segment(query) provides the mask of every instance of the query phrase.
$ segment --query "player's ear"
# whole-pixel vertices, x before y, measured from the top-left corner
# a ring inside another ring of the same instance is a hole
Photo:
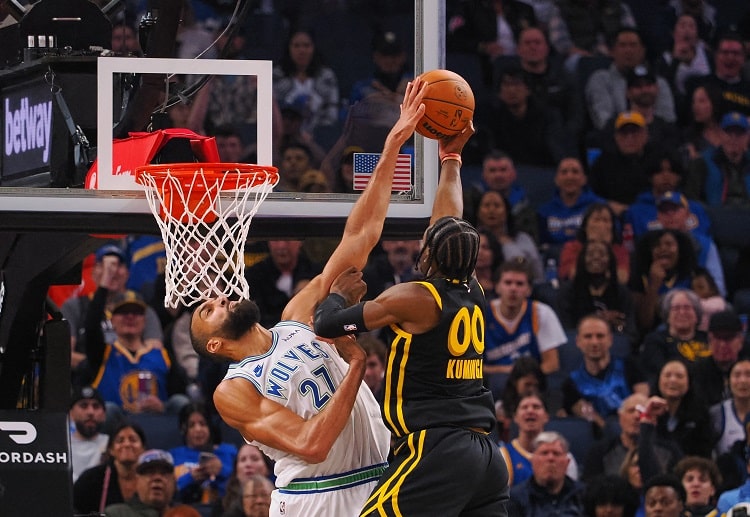
[[[222,340],[218,338],[210,338],[206,344],[206,351],[212,354],[216,354],[219,351],[223,344]]]

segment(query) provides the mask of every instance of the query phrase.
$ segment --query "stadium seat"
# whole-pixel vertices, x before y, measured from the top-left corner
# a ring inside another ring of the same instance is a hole
[[[139,413],[128,415],[128,420],[141,426],[145,433],[147,441],[147,447],[167,450],[184,444],[180,429],[177,415],[169,414]]]
[[[583,464],[587,453],[590,446],[595,440],[592,424],[584,419],[576,417],[567,417],[561,418],[553,416],[545,427],[545,431],[555,431],[564,436],[569,443],[570,450],[580,467]]]

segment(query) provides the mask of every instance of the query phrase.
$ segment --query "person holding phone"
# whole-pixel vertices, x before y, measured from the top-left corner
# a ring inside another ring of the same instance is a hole
[[[223,497],[226,489],[227,482],[232,472],[237,451],[236,447],[231,444],[218,443],[218,434],[213,427],[208,413],[203,405],[192,403],[183,408],[179,415],[179,422],[185,446],[174,448],[170,451],[175,461],[175,476],[177,484],[177,500],[189,504],[213,504]]]

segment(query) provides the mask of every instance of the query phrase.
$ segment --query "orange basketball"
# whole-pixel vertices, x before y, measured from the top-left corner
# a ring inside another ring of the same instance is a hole
[[[416,131],[426,137],[434,139],[438,139],[456,134],[462,131],[472,118],[475,107],[475,99],[470,86],[461,76],[449,70],[438,69],[423,73],[420,77],[426,82],[424,99],[425,113],[417,125]]]

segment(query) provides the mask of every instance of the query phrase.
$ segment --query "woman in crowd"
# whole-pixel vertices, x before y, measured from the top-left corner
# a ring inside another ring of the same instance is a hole
[[[616,216],[607,203],[592,203],[584,214],[583,219],[575,240],[567,241],[560,252],[559,277],[561,281],[574,278],[578,258],[584,243],[590,240],[596,240],[608,243],[612,248],[616,261],[617,280],[621,283],[626,283],[628,279],[630,264],[629,252],[622,242],[622,235],[617,223]]]
[[[539,394],[543,397],[547,389],[547,380],[538,363],[532,356],[521,356],[514,363],[505,385],[502,396],[503,409],[511,419],[515,412],[520,399],[525,396],[531,394]]]
[[[316,48],[312,29],[297,29],[290,34],[285,53],[279,64],[274,67],[273,78],[273,87],[275,96],[282,107],[293,106],[303,114],[302,128],[310,133],[318,126],[331,126],[338,120],[339,94],[338,80],[334,71],[323,64],[322,57]]]
[[[503,262],[503,254],[502,247],[493,233],[489,230],[481,227],[478,231],[480,240],[478,253],[475,268],[475,275],[485,294],[485,297],[489,300],[496,297],[494,272],[499,265]]]
[[[708,409],[693,386],[689,372],[684,362],[680,360],[674,359],[669,361],[661,368],[655,394],[667,400],[667,411],[657,419],[657,432],[660,437],[666,440],[670,440],[678,446],[684,454],[705,457],[711,457],[713,438]]]
[[[729,370],[729,386],[731,394],[730,398],[710,408],[711,420],[716,437],[715,451],[718,456],[729,452],[736,441],[745,440],[745,428],[743,424],[750,413],[750,359],[739,359]]]
[[[614,332],[625,334],[633,344],[637,338],[637,330],[635,322],[635,311],[630,293],[626,286],[618,281],[616,269],[616,258],[610,244],[597,240],[586,240],[578,256],[574,278],[562,284],[558,297],[558,315],[564,328],[568,330],[575,329],[581,318],[589,314],[596,313],[604,317],[610,324]]]
[[[641,467],[639,461],[638,448],[633,448],[628,451],[620,468],[620,476],[626,481],[630,488],[636,492],[638,499],[638,505],[635,513],[636,517],[644,517],[644,498],[643,489],[644,485],[641,472]]]
[[[709,85],[697,87],[693,92],[691,102],[691,111],[692,117],[684,131],[683,138],[685,155],[688,160],[698,158],[702,152],[708,149],[718,147],[721,142],[723,131],[720,126],[718,107],[721,103],[720,93],[713,87]]]
[[[686,517],[712,517],[718,515],[716,511],[716,504],[718,497],[718,489],[722,482],[722,476],[715,462],[705,457],[688,456],[679,461],[673,471],[681,481],[686,491],[685,513]]]
[[[223,515],[223,517],[267,517],[269,514],[269,510],[271,502],[271,495],[274,488],[273,484],[267,477],[260,474],[254,474],[244,481],[241,487],[241,499],[235,501],[229,509]]]
[[[711,355],[706,332],[699,330],[698,326],[702,318],[702,305],[697,295],[689,289],[676,288],[665,294],[661,303],[661,311],[662,319],[666,324],[664,328],[658,328],[646,335],[641,346],[641,351],[639,356],[643,372],[647,376],[649,383],[654,384],[662,367],[668,360],[679,359],[688,363],[693,363],[700,359]]]
[[[711,315],[722,311],[729,310],[731,307],[728,301],[720,295],[719,289],[713,277],[708,270],[702,267],[697,267],[694,273],[691,284],[691,288],[700,300],[702,312],[702,316],[698,325],[698,329],[702,331],[707,331]]]
[[[583,497],[584,515],[588,517],[616,516],[625,517],[635,517],[640,502],[637,493],[625,479],[617,476],[607,475],[593,480],[588,483]]]
[[[534,241],[530,235],[515,228],[513,216],[508,200],[498,192],[493,190],[488,190],[481,195],[475,215],[476,226],[487,230],[492,233],[501,244],[503,257],[506,261],[516,257],[524,257],[530,265],[534,282],[542,281],[543,277],[542,260],[536,245]]]
[[[634,255],[634,262],[628,286],[632,293],[636,309],[636,316],[639,330],[644,333],[651,331],[659,323],[658,304],[659,298],[672,289],[680,287],[689,288],[696,265],[696,255],[689,236],[676,230],[662,229],[648,232],[638,240]]]
[[[133,497],[136,492],[136,475],[135,468],[138,458],[146,450],[146,437],[142,428],[136,424],[130,423],[123,423],[118,426],[110,436],[107,448],[108,461],[104,464],[94,467],[83,472],[76,482],[73,489],[74,505],[77,514],[103,513],[105,507],[112,504],[125,502]]]
[[[214,429],[207,411],[202,404],[190,403],[179,412],[179,423],[185,445],[170,450],[175,462],[175,476],[177,483],[177,498],[184,503],[192,504],[197,503],[212,504],[218,501],[224,495],[227,481],[231,473],[237,452],[236,446],[229,444],[219,444],[218,430]]]
[[[239,450],[236,457],[234,468],[227,483],[226,492],[221,504],[214,507],[213,516],[219,516],[233,508],[237,509],[241,505],[243,485],[256,474],[267,478],[273,481],[273,464],[271,460],[259,450],[257,446],[249,444],[244,444]]]

